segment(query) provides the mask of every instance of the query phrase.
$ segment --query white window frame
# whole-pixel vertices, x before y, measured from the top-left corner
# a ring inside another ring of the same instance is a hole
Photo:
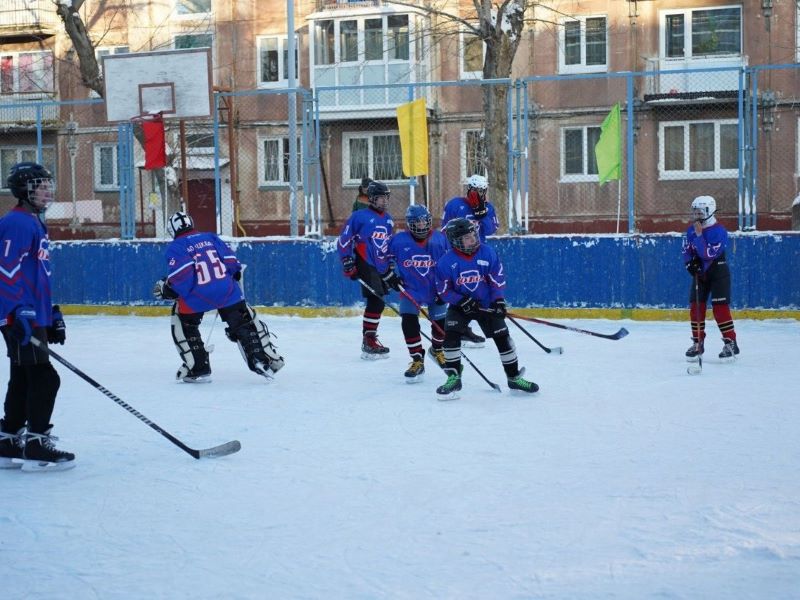
[[[54,94],[56,90],[55,71],[55,55],[51,50],[37,51],[9,52],[1,52],[2,57],[11,57],[13,60],[13,88],[10,94]],[[43,57],[49,55],[51,60],[50,71],[50,88],[30,91],[21,91],[20,86],[20,67],[19,63],[20,57],[28,55],[39,55]]]
[[[375,180],[375,173],[373,172],[374,154],[374,138],[380,136],[399,136],[398,130],[386,130],[384,131],[370,131],[346,132],[342,134],[342,181],[344,185],[360,185],[362,178],[350,178],[350,140],[355,139],[368,139],[368,171],[367,176]],[[407,181],[402,175],[402,164],[400,179],[380,179],[385,183],[395,183],[399,184]]]
[[[588,173],[589,160],[588,135],[588,129],[602,129],[598,123],[594,125],[571,125],[561,127],[559,133],[560,138],[559,142],[560,152],[560,183],[572,183],[595,182],[599,182],[599,175]],[[582,130],[582,158],[583,172],[579,174],[574,173],[570,174],[566,174],[566,132],[573,130]]]
[[[738,178],[738,168],[724,169],[720,168],[721,154],[721,144],[720,125],[737,125],[738,133],[738,121],[734,119],[695,119],[697,120],[665,121],[659,123],[658,147],[659,153],[658,168],[659,180],[666,181],[697,179],[725,179]],[[690,125],[700,123],[714,123],[714,171],[690,171],[691,158],[690,137]],[[680,127],[684,127],[684,170],[665,170],[665,137],[664,128],[669,127]]]
[[[93,182],[95,191],[115,191],[119,190],[118,144],[114,142],[97,142],[93,144]],[[103,184],[101,181],[101,154],[102,150],[112,148],[113,184]]]
[[[459,80],[476,80],[483,79],[483,73],[482,69],[475,71],[467,71],[464,69],[465,63],[465,57],[467,42],[467,37],[471,38],[470,41],[477,40],[476,36],[473,35],[466,32],[461,32],[459,35]],[[486,46],[485,42],[482,42],[482,64],[485,60],[486,50]]]
[[[288,143],[288,135],[263,135],[257,137],[258,183],[259,187],[285,187],[289,186],[290,182],[288,178],[288,173],[286,180],[267,180],[265,166],[265,142],[278,142],[281,153],[285,144]],[[298,186],[302,188],[302,177],[303,179],[302,167],[303,163],[301,137],[297,137]],[[283,162],[280,165],[280,172],[283,176]],[[283,156],[280,158],[283,161]]]
[[[257,87],[262,89],[273,88],[284,88],[288,86],[288,79],[283,78],[284,67],[289,65],[284,65],[283,53],[288,53],[288,49],[284,45],[288,46],[288,38],[287,34],[279,34],[277,35],[263,35],[257,37],[256,48],[256,75]],[[279,78],[276,82],[266,81],[262,81],[262,66],[261,55],[263,42],[274,39],[278,42],[278,68]],[[300,61],[300,56],[299,39],[295,35],[295,51],[297,62],[297,67],[295,73],[295,80],[299,81],[299,75],[301,66]]]
[[[210,18],[213,13],[214,0],[210,0],[209,5],[209,10],[202,12],[187,12],[181,13],[178,8],[182,4],[180,0],[174,0],[173,9],[173,16],[177,19],[195,20],[200,19]]]
[[[484,147],[486,143],[486,135],[484,130],[477,128],[467,128],[460,131],[460,142],[459,146],[460,154],[460,174],[462,182],[466,182],[467,178],[476,173],[471,171],[468,167],[467,146],[467,136],[474,133],[483,134],[484,142]],[[485,167],[481,172],[477,173],[488,177],[488,172]]]
[[[591,73],[604,72],[608,71],[610,54],[609,41],[609,20],[607,14],[591,14],[560,19],[559,23],[558,46],[558,62],[559,73]],[[586,19],[601,18],[605,19],[606,24],[605,29],[605,63],[601,65],[586,65]],[[581,42],[581,60],[580,64],[570,65],[566,65],[566,22],[580,22]]]
[[[46,145],[42,147],[42,160],[40,161],[36,156],[37,150],[37,146],[33,145],[1,145],[0,150],[16,152],[16,158],[12,164],[16,164],[20,162],[26,162],[33,161],[40,162],[52,173],[57,184],[57,175],[55,170],[56,154],[56,150],[54,146]],[[7,181],[8,173],[0,173],[0,191],[10,193],[10,189],[7,186]],[[23,152],[33,153],[33,156],[22,157]],[[50,152],[50,160],[45,156],[45,152]]]
[[[720,6],[704,6],[692,8],[673,10],[659,10],[659,55],[662,60],[671,61],[699,61],[737,57],[741,57],[743,50],[744,24],[742,5],[724,5]],[[740,29],[739,52],[733,53],[694,57],[692,53],[692,13],[701,10],[723,10],[726,9],[739,9]],[[667,38],[666,20],[668,16],[684,15],[684,41],[683,56],[677,57],[668,57],[666,52]]]
[[[130,53],[130,47],[126,45],[114,45],[112,46],[99,46],[95,48],[95,56],[98,66],[100,76],[103,76],[103,57]],[[90,90],[90,97],[95,98],[100,98],[99,94],[95,90]]]

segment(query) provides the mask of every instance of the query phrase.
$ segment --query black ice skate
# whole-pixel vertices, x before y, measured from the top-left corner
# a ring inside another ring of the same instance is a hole
[[[740,352],[737,342],[734,340],[726,338],[723,338],[723,350],[718,354],[719,358],[726,362],[730,362],[735,360],[735,356],[739,354]]]
[[[454,369],[449,369],[445,371],[448,373],[448,379],[444,384],[438,387],[436,391],[437,399],[441,401],[450,400],[454,400],[459,398],[458,392],[462,390],[461,377]]]
[[[388,359],[389,348],[386,347],[378,340],[376,332],[368,332],[363,335],[362,346],[362,351],[361,358],[365,360]]]
[[[181,365],[176,374],[176,379],[181,380],[187,383],[209,383],[212,381],[211,374],[211,370],[209,365],[202,367],[197,367],[190,369],[185,363]]]
[[[6,432],[4,422],[0,420],[0,469],[9,468],[17,468],[21,467],[21,459],[23,455],[24,440],[23,442],[24,427],[15,433]]]
[[[698,357],[702,356],[704,352],[704,347],[703,342],[699,342],[695,341],[687,350],[685,354],[687,362],[698,362],[699,358]]]
[[[425,369],[422,355],[418,355],[413,358],[411,363],[405,372],[404,375],[406,383],[416,383],[421,382],[424,378]]]
[[[55,446],[54,441],[58,439],[50,434],[51,428],[42,433],[28,432],[25,436],[25,442],[21,462],[23,471],[56,471],[69,469],[75,467],[75,454],[59,450]]]
[[[539,386],[535,383],[524,379],[522,371],[514,377],[507,378],[509,390],[532,394],[538,392]]]
[[[461,341],[464,346],[469,347],[476,348],[480,348],[484,347],[486,339],[480,335],[476,334],[468,327],[461,335]]]

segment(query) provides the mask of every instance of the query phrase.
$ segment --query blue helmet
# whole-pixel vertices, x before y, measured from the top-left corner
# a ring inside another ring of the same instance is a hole
[[[432,216],[428,209],[423,205],[413,204],[408,207],[405,217],[408,230],[415,239],[422,240],[428,237],[432,227]]]

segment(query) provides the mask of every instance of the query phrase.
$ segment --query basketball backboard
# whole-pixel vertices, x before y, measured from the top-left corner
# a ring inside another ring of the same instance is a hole
[[[212,91],[211,50],[206,48],[107,55],[103,57],[103,67],[107,120],[111,123],[117,123],[154,114],[161,113],[164,118],[187,119],[209,118],[212,113]]]

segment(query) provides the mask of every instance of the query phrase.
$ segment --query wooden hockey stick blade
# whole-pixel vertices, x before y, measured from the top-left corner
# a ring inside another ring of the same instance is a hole
[[[196,459],[209,458],[217,458],[229,455],[238,452],[241,448],[241,444],[237,439],[217,446],[205,449],[195,450],[191,453]]]

